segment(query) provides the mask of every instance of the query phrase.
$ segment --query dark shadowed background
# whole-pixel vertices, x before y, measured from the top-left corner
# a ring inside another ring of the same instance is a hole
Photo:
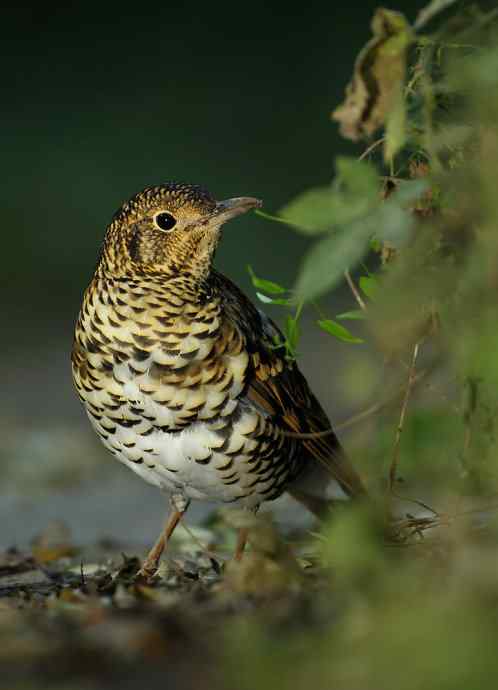
[[[259,4],[135,5],[108,3],[63,7],[3,8],[0,28],[2,51],[2,124],[0,128],[3,168],[0,211],[2,234],[2,344],[1,371],[0,518],[5,526],[0,537],[2,545],[28,541],[50,518],[63,518],[82,542],[109,534],[145,543],[156,533],[165,499],[113,460],[97,442],[71,388],[69,360],[73,326],[82,292],[92,273],[106,225],[116,208],[127,198],[147,185],[173,180],[205,184],[217,198],[241,195],[260,196],[271,213],[304,188],[327,181],[332,176],[334,156],[341,152],[356,155],[362,151],[341,140],[328,114],[341,99],[358,51],[368,38],[368,23],[378,2],[307,3],[279,10]],[[245,266],[250,262],[258,274],[290,286],[308,242],[285,227],[251,215],[228,226],[216,265],[253,295]],[[336,392],[344,361],[355,356],[354,348],[339,345],[309,325],[300,348],[302,367],[333,419],[339,419],[358,404],[353,394],[346,400]],[[425,1],[399,2],[395,6],[412,20]],[[329,299],[350,305],[349,294],[339,291]]]

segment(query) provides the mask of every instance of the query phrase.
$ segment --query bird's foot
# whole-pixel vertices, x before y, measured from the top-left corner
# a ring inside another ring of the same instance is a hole
[[[161,557],[175,529],[188,506],[188,502],[183,497],[173,496],[171,500],[173,508],[172,512],[169,516],[158,539],[148,554],[137,575],[141,580],[148,582],[152,581],[157,574],[159,567]]]

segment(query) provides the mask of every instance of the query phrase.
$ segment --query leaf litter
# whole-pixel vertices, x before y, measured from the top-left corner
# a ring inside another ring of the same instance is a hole
[[[66,526],[59,522],[50,525],[33,540],[30,550],[9,549],[0,555],[0,664],[3,679],[12,687],[39,687],[66,682],[71,677],[86,687],[121,687],[136,677],[149,688],[163,687],[170,682],[176,687],[220,687],[216,671],[224,625],[228,619],[257,613],[270,601],[287,601],[290,608],[302,597],[317,574],[309,557],[299,556],[282,540],[268,517],[240,516],[237,510],[227,515],[228,525],[216,524],[200,531],[210,547],[204,548],[197,538],[173,542],[156,575],[147,583],[137,577],[141,563],[135,549],[120,550],[119,545],[107,542],[83,549],[75,545]],[[249,548],[241,562],[230,561],[231,534],[242,518],[249,531]],[[215,552],[210,548],[214,543],[222,544]]]

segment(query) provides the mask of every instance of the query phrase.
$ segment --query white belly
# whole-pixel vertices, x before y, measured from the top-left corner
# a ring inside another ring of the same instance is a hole
[[[242,433],[253,426],[253,416],[246,412],[233,427],[227,451],[241,447],[240,454],[230,457],[215,449],[220,446],[220,437],[203,422],[196,422],[184,430],[175,432],[155,430],[145,436],[141,434],[139,429],[117,427],[115,433],[107,439],[102,439],[104,444],[118,460],[125,464],[143,479],[169,493],[178,492],[189,498],[207,501],[222,502],[238,501],[245,507],[254,507],[262,501],[256,493],[246,496],[245,485],[253,478],[247,475],[247,458],[244,452],[253,448],[254,441],[245,437]],[[90,420],[98,431],[99,426],[90,416]],[[234,483],[224,484],[223,478],[230,479]],[[226,469],[229,462],[231,468]]]

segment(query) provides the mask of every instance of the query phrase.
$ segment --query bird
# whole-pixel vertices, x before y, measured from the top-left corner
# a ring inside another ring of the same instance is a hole
[[[235,197],[219,202],[201,185],[171,182],[145,188],[120,207],[108,225],[94,274],[85,292],[75,328],[71,360],[74,385],[93,427],[107,449],[122,463],[170,497],[170,511],[159,537],[142,563],[141,574],[151,578],[159,567],[161,555],[192,500],[230,504],[251,511],[287,492],[320,517],[335,500],[367,496],[365,485],[340,445],[328,418],[293,358],[289,357],[280,329],[228,278],[214,268],[213,261],[226,222],[263,205],[256,197]],[[247,539],[247,529],[241,528],[234,558],[241,559]]]

